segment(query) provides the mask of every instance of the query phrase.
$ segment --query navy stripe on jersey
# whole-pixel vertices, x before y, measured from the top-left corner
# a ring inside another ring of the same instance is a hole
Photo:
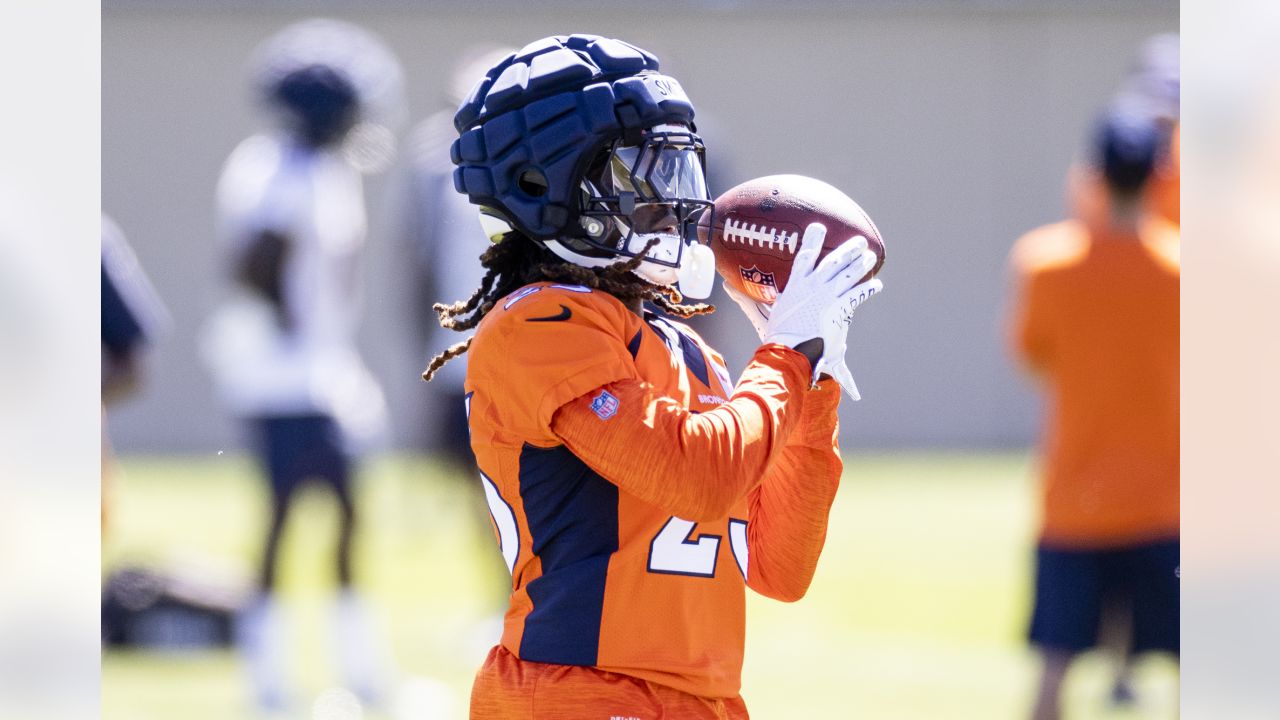
[[[684,356],[686,366],[703,385],[710,387],[710,381],[707,363],[701,349],[691,337],[677,328],[681,349]]]
[[[707,362],[697,342],[691,337],[656,311],[646,309],[645,319],[658,335],[664,338],[672,353],[677,350],[672,345],[672,335],[676,338],[685,367],[704,385],[710,387],[710,377]]]
[[[519,486],[532,543],[532,552],[541,559],[542,576],[528,583],[527,590],[534,607],[526,619],[519,657],[530,661],[572,665],[596,665],[607,572],[610,555],[618,550],[618,488],[601,477],[564,447],[537,448],[526,444],[520,453]]]
[[[634,360],[637,357],[643,334],[643,329],[637,331],[633,338],[629,342],[627,348]]]

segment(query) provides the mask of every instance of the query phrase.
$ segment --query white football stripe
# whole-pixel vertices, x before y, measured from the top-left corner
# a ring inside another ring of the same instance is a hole
[[[773,249],[776,244],[790,254],[795,254],[799,241],[799,233],[789,233],[765,226],[736,221],[731,217],[726,220],[722,235],[723,241],[727,244],[736,243]]]

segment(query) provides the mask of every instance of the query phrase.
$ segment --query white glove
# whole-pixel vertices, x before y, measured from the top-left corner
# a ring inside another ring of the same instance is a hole
[[[853,401],[859,401],[861,396],[846,362],[846,346],[848,330],[853,311],[872,296],[882,291],[883,285],[879,279],[873,279],[856,286],[843,296],[839,308],[839,312],[830,316],[835,326],[823,336],[824,344],[823,353],[815,369],[814,378],[825,372],[832,376]],[[872,259],[872,265],[868,267],[874,267],[874,254],[867,250]]]
[[[868,249],[865,238],[856,237],[839,246],[819,262],[815,262],[825,239],[826,228],[817,222],[806,228],[786,287],[771,307],[756,302],[725,284],[725,291],[742,309],[763,343],[777,343],[792,347],[814,338],[823,338],[823,354],[813,369],[814,380],[824,372],[832,375],[853,400],[860,400],[860,395],[844,360],[848,327],[854,310],[883,287],[878,278],[856,284],[876,263],[875,253]]]

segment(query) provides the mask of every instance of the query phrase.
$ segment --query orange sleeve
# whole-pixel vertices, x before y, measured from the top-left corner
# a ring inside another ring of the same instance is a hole
[[[554,416],[552,429],[565,445],[587,465],[620,488],[683,519],[697,522],[724,518],[732,506],[760,481],[799,421],[803,399],[808,392],[810,364],[802,354],[777,344],[759,347],[729,401],[705,413],[693,413],[676,400],[658,395],[653,386],[640,380],[616,381],[566,404]]]
[[[839,386],[830,379],[820,382],[818,391],[807,394],[799,424],[761,483],[749,495],[748,549],[749,557],[747,585],[762,595],[786,602],[793,602],[804,596],[813,577],[826,535],[829,512],[837,491],[843,467],[837,446]]]
[[[500,393],[505,414],[503,424],[517,432],[521,438],[541,447],[561,444],[551,430],[552,415],[561,405],[609,382],[636,377],[635,366],[626,347],[625,328],[627,309],[607,295],[574,286],[532,285],[508,297],[478,334],[473,344],[467,391],[481,388]]]

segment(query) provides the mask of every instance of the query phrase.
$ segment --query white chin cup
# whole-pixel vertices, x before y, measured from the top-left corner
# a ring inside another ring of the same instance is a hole
[[[679,289],[682,295],[692,299],[700,300],[708,298],[713,290],[715,275],[715,260],[713,252],[709,246],[698,243],[691,243],[685,250],[681,265],[677,273]]]

